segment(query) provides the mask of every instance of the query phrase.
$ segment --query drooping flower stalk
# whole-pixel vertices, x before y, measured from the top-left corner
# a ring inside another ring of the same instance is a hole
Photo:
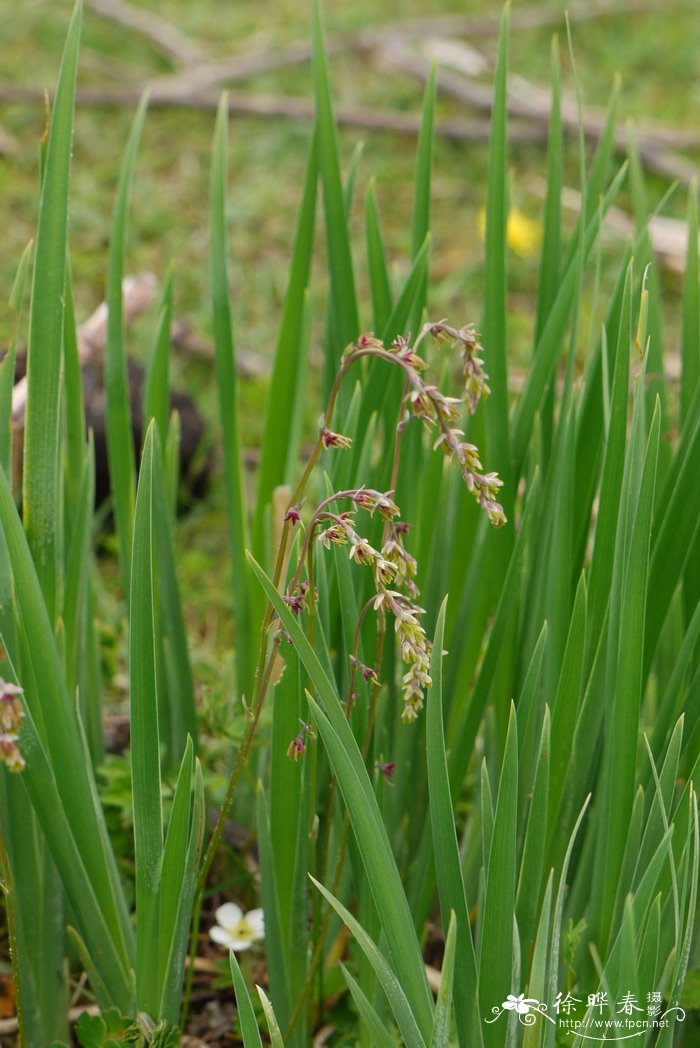
[[[476,448],[458,439],[463,435],[449,424],[457,420],[462,404],[470,415],[489,391],[476,335],[472,327],[456,329],[443,322],[425,325],[413,343],[400,336],[388,348],[371,334],[363,334],[345,350],[322,417],[316,441],[285,513],[271,581],[280,590],[292,528],[301,523],[300,510],[307,484],[324,449],[334,452],[350,447],[352,439],[331,429],[339,388],[353,365],[367,356],[401,367],[406,377],[400,406],[392,469],[392,490],[397,480],[401,434],[412,415],[439,429],[438,441],[449,456],[459,462],[467,486],[496,527],[507,522],[496,496],[501,483],[496,473],[483,473]],[[299,563],[289,587],[285,587],[284,598],[295,613],[300,614],[308,594],[297,590],[304,564],[312,558],[311,544],[317,523],[329,521],[324,540],[349,542],[351,559],[373,567],[376,590],[373,607],[379,611],[375,673],[369,731],[379,686],[377,673],[383,650],[386,610],[393,615],[403,657],[409,667],[403,678],[404,720],[414,720],[423,702],[423,691],[429,684],[429,643],[419,620],[423,612],[415,602],[415,563],[396,536],[402,534],[393,518],[399,513],[393,501],[393,490],[384,494],[360,488],[352,492],[336,493],[317,507],[307,530]],[[233,801],[235,790],[252,745],[282,637],[281,630],[274,632],[271,647],[268,641],[275,614],[268,601],[263,617],[253,695],[246,712],[246,727],[238,749],[220,813],[202,863],[198,884],[195,930],[201,909],[201,895]],[[421,378],[428,364],[416,351],[429,335],[438,341],[459,344],[465,383],[462,398],[447,396]],[[333,514],[325,508],[336,499],[351,496],[357,507],[373,511],[378,508],[384,517],[382,548],[378,551],[355,531],[351,514]],[[316,603],[311,583],[311,603]]]

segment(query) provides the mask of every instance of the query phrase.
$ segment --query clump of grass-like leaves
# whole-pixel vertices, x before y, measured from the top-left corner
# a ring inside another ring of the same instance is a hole
[[[253,501],[244,486],[226,219],[228,141],[225,97],[217,116],[211,170],[211,270],[212,312],[235,625],[236,704],[241,723],[217,822],[207,840],[203,778],[208,739],[200,739],[173,541],[179,429],[169,414],[168,337],[173,283],[167,279],[149,367],[145,438],[137,477],[128,395],[122,298],[129,200],[147,102],[139,107],[125,151],[115,204],[107,277],[106,417],[114,515],[128,628],[134,868],[133,905],[95,786],[102,753],[102,689],[94,611],[99,596],[93,552],[94,454],[85,426],[67,239],[69,166],[81,12],[78,4],[69,31],[45,149],[37,237],[21,262],[11,300],[22,332],[26,281],[31,280],[21,516],[12,488],[10,426],[15,348],[0,365],[0,813],[6,907],[21,1036],[29,1048],[68,1039],[66,957],[82,972],[102,1015],[81,1019],[76,1032],[85,1046],[117,1039],[174,1044],[186,1020],[204,900],[214,862],[225,862],[224,829],[231,812],[257,839],[266,985],[253,996],[249,968],[230,958],[242,1043],[257,1048],[266,1024],[272,1045],[305,1048],[321,1019],[331,1020],[339,1044],[425,1048],[551,1048],[597,1036],[620,1039],[632,1020],[642,1044],[684,1044],[683,987],[695,950],[700,835],[695,780],[700,749],[700,525],[694,485],[700,472],[700,308],[696,201],[692,195],[682,325],[680,397],[664,384],[661,296],[645,229],[622,253],[599,327],[586,340],[578,321],[604,216],[628,176],[613,164],[616,95],[594,158],[582,177],[580,219],[566,242],[560,214],[563,156],[555,60],[539,292],[531,360],[518,396],[509,394],[507,267],[507,15],[499,44],[488,174],[483,309],[478,328],[429,321],[430,205],[435,79],[427,84],[416,162],[411,268],[401,286],[393,286],[372,187],[365,198],[370,304],[358,303],[348,219],[348,185],[343,181],[320,15],[313,21],[316,116],[272,375]],[[322,199],[329,286],[319,390],[306,372],[316,301],[310,279],[317,199]],[[304,402],[316,395],[321,422],[303,458]],[[232,907],[236,949],[261,934]],[[635,210],[648,209],[633,154]]]

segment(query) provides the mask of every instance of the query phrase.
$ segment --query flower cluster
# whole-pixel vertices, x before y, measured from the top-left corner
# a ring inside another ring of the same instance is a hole
[[[379,680],[374,669],[361,662],[358,658],[351,654],[349,658],[351,666],[358,670],[366,683],[379,684]]]
[[[351,438],[332,431],[324,426],[321,430],[321,437],[324,447],[329,448],[335,448],[346,449],[350,447],[352,443]]]
[[[469,414],[474,414],[481,400],[489,396],[488,375],[483,368],[483,360],[480,355],[483,351],[474,327],[470,325],[457,329],[443,322],[428,325],[430,333],[436,340],[458,345],[462,362],[462,370],[465,384],[462,399]]]
[[[403,536],[409,531],[410,525],[401,521],[392,523],[389,529],[387,538],[382,547],[382,557],[395,567],[395,582],[414,599],[419,596],[419,591],[414,579],[417,572],[417,563],[415,559],[406,549],[404,545]]]
[[[300,721],[300,730],[290,743],[287,750],[287,756],[295,761],[301,759],[305,753],[307,737],[313,737],[311,725],[301,720]]]
[[[459,463],[467,487],[495,527],[502,527],[507,521],[503,508],[497,500],[498,493],[503,483],[496,472],[481,473],[483,468],[478,456],[479,452],[476,446],[459,439],[464,435],[462,430],[446,427],[441,432],[435,443],[435,448],[441,445],[448,457]]]
[[[415,602],[419,592],[414,580],[418,568],[415,559],[405,548],[403,539],[409,525],[392,520],[397,509],[389,492],[376,501],[377,492],[364,493],[363,497],[375,500],[378,509],[386,499],[391,504],[384,507],[387,521],[387,535],[380,551],[356,531],[353,513],[347,512],[340,514],[324,513],[320,515],[330,525],[318,534],[318,539],[327,549],[333,544],[349,545],[349,557],[357,563],[367,565],[373,569],[376,594],[372,602],[373,609],[387,611],[393,615],[403,660],[407,665],[407,670],[402,679],[404,706],[402,717],[405,721],[414,721],[423,705],[424,691],[432,683],[429,675],[430,645],[420,619],[424,612]],[[370,676],[363,675],[367,679],[374,679],[374,671],[368,671]]]
[[[25,766],[25,761],[18,747],[18,738],[21,720],[24,714],[19,698],[23,691],[20,687],[0,678],[0,760],[5,763],[9,770],[13,772],[21,772]]]
[[[384,359],[395,361],[403,368],[407,381],[406,406],[414,417],[421,419],[429,426],[437,426],[440,431],[435,447],[442,443],[446,452],[459,463],[467,486],[494,526],[499,527],[506,523],[506,518],[497,496],[502,483],[496,472],[483,473],[477,448],[458,439],[463,433],[451,425],[459,419],[463,406],[469,415],[475,412],[481,400],[489,395],[488,376],[484,369],[481,355],[482,349],[473,326],[469,325],[458,329],[443,322],[425,324],[414,344],[404,337],[397,337],[388,349],[371,334],[363,335],[345,351],[345,359],[349,361],[353,353],[360,355],[374,354]],[[461,398],[445,395],[436,386],[426,382],[422,376],[427,366],[426,362],[417,352],[421,342],[429,335],[437,341],[459,346],[464,382],[464,389]]]
[[[408,668],[402,679],[404,707],[401,718],[406,722],[415,721],[423,705],[424,691],[433,684],[429,674],[431,646],[424,628],[420,623],[420,619],[425,612],[406,596],[398,591],[383,589],[378,592],[373,602],[375,610],[386,609],[394,616],[395,628],[399,641],[402,657]]]
[[[309,586],[308,582],[304,581],[299,585],[297,593],[296,591],[292,594],[285,595],[283,599],[293,613],[298,616],[302,609],[306,607]]]
[[[388,761],[381,763],[375,763],[374,768],[380,772],[383,775],[386,782],[392,785],[391,780],[396,770],[397,765],[395,761]]]
[[[448,457],[458,463],[466,486],[494,526],[500,527],[507,521],[497,496],[503,483],[496,472],[484,472],[477,447],[463,440],[464,434],[455,425],[464,411],[471,415],[490,392],[477,334],[471,325],[457,329],[443,321],[425,324],[415,340],[399,336],[388,346],[371,333],[364,333],[346,347],[320,427],[319,439],[304,480],[322,448],[348,448],[352,440],[330,429],[336,398],[341,382],[353,364],[365,356],[399,365],[406,379],[397,428],[397,442],[412,416],[438,431],[435,447],[441,446]],[[391,613],[406,670],[402,679],[405,721],[414,721],[423,705],[425,690],[431,685],[430,670],[431,646],[421,622],[424,610],[416,604],[420,595],[415,580],[418,565],[403,543],[409,526],[397,520],[399,510],[392,491],[383,492],[364,488],[336,493],[323,501],[312,515],[297,570],[283,599],[296,615],[305,607],[305,594],[298,585],[309,544],[315,536],[326,549],[334,545],[348,546],[350,560],[372,568],[376,593],[365,608]],[[428,364],[418,350],[428,337],[459,348],[464,385],[461,397],[448,396],[423,377]],[[384,521],[380,549],[356,530],[355,515],[358,509],[380,514]],[[377,687],[376,674],[351,656],[352,673],[358,670]],[[293,526],[301,522],[298,502],[288,508],[284,522]],[[353,504],[350,510],[333,513],[330,504],[343,498]],[[290,745],[291,756],[303,753],[304,740],[302,733]],[[395,450],[392,484],[398,474],[399,446]]]

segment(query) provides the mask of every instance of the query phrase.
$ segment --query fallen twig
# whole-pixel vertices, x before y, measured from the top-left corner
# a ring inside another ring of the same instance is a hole
[[[90,1015],[99,1015],[101,1011],[100,1005],[95,1004],[77,1005],[68,1011],[68,1020],[71,1025],[76,1022],[83,1013],[87,1013]],[[9,1036],[18,1032],[18,1021],[16,1016],[0,1020],[0,1036]]]
[[[227,96],[229,114],[274,117],[310,121],[314,119],[314,105],[305,99],[286,96],[229,92]],[[339,125],[411,135],[417,135],[422,121],[418,115],[373,107],[341,107],[336,108],[336,118]],[[135,107],[142,95],[139,89],[119,89],[86,88],[77,90],[77,105],[104,107]],[[489,138],[490,125],[487,120],[455,118],[439,121],[435,132],[442,137],[462,141],[482,141]],[[149,97],[149,106],[154,109],[163,108],[188,108],[207,111],[215,111],[219,103],[218,95],[212,93],[187,96],[172,96],[153,90]],[[44,104],[45,93],[34,87],[0,83],[0,102],[12,103],[27,102]],[[510,125],[509,134],[512,142],[542,142],[546,137],[546,128],[516,121]]]
[[[652,215],[646,225],[653,251],[660,256],[668,268],[680,273],[685,270],[688,242],[688,225],[686,221],[659,215]],[[607,209],[603,224],[618,236],[625,238],[633,238],[636,233],[635,219],[622,208],[613,205]],[[565,207],[578,213],[581,208],[581,197],[579,191],[565,187],[562,193],[562,202]],[[543,184],[539,182],[535,184],[539,193],[544,196]],[[697,242],[700,249],[700,234]]]
[[[698,169],[692,162],[666,149],[669,142],[691,145],[697,142],[696,136],[665,128],[648,126],[635,129],[635,137],[639,155],[648,169],[688,185],[698,174]],[[514,77],[509,85],[508,109],[510,114],[544,124],[548,123],[550,114],[550,99],[547,92],[522,78]],[[454,99],[490,114],[493,104],[493,91],[490,85],[440,68],[437,75],[438,90]],[[424,83],[430,74],[433,56],[420,52],[397,38],[388,42],[380,55],[383,64],[412,76]],[[603,134],[606,119],[601,113],[587,109],[582,112],[581,119],[584,135],[597,142]],[[569,133],[578,134],[578,110],[573,100],[564,98],[562,102],[562,125]],[[626,154],[628,146],[627,131],[623,128],[615,132],[614,140],[617,150]]]
[[[129,276],[123,280],[123,304],[125,323],[130,323],[150,307],[154,300],[157,286],[156,278],[151,274],[146,273],[135,277]],[[77,328],[78,352],[81,365],[92,359],[104,349],[107,327],[107,304],[103,302],[87,320]],[[22,429],[27,396],[27,378],[23,377],[14,385],[12,400],[12,424],[14,429]]]
[[[252,51],[240,55],[208,62],[178,74],[155,79],[150,83],[154,89],[187,94],[194,90],[200,91],[307,61],[312,57],[312,46],[308,39],[294,41],[276,48]],[[411,19],[347,33],[329,34],[326,39],[327,54],[353,50],[370,51],[383,46],[388,38],[399,39],[423,38],[437,34],[451,37],[462,36],[473,40],[491,37],[499,31],[500,14],[478,16],[454,14]],[[669,8],[668,0],[634,0],[623,7],[615,0],[605,3],[593,4],[584,0],[567,8],[570,22],[581,22],[616,15],[631,15]],[[520,32],[564,23],[564,11],[548,2],[513,11],[510,20],[512,30]]]
[[[157,15],[140,7],[135,6],[125,0],[88,0],[88,5],[92,11],[104,18],[117,23],[146,37],[155,48],[168,59],[178,65],[187,65],[198,62],[204,61],[206,57],[200,44],[184,35],[176,28]]]

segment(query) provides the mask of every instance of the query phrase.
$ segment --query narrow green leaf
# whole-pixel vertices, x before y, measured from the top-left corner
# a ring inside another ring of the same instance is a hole
[[[391,313],[393,299],[384,243],[379,214],[374,181],[370,179],[365,198],[365,230],[367,249],[368,278],[371,292],[373,309],[372,313],[374,330],[378,331],[383,330]]]
[[[541,893],[546,841],[543,829],[546,824],[549,798],[551,757],[549,708],[545,705],[545,710],[537,766],[524,841],[517,891],[515,909],[520,934],[521,952],[524,958],[528,956],[535,927],[537,909]]]
[[[251,695],[253,667],[250,598],[246,575],[245,551],[247,544],[248,523],[243,490],[243,469],[240,445],[232,314],[229,292],[226,205],[228,137],[228,107],[225,94],[220,101],[217,114],[212,156],[210,255],[216,380],[224,457],[224,478],[227,506],[229,539],[232,562],[233,601],[236,626],[235,656],[239,691]]]
[[[390,966],[376,945],[349,911],[321,884],[312,876],[312,882],[343,920],[370,961],[385,992],[403,1039],[407,1048],[425,1048],[425,1042],[398,974]]]
[[[252,1002],[242,973],[234,952],[230,951],[230,967],[236,998],[239,1019],[243,1040],[244,1048],[262,1048],[262,1042]]]
[[[293,420],[300,403],[298,377],[305,375],[305,357],[308,347],[305,316],[305,296],[309,281],[315,219],[318,172],[317,134],[311,140],[286,293],[269,390],[258,480],[254,533],[256,555],[262,556],[262,530],[263,514],[275,487],[287,480],[284,457],[280,455],[280,449],[289,439],[294,427]],[[295,461],[297,448],[291,446],[287,458]]]
[[[73,834],[77,819],[68,817],[45,751],[31,713],[27,712],[23,720],[20,746],[27,762],[22,778],[57,867],[83,939],[88,945],[90,956],[108,996],[102,1003],[105,1007],[114,1004],[127,1013],[135,1006],[133,984],[118,941],[109,925],[109,915],[104,911],[101,885],[96,880],[92,870],[86,867],[85,862],[91,855]]]
[[[579,280],[579,263],[575,256],[562,277],[556,299],[552,307],[534,355],[532,364],[522,393],[514,410],[512,429],[512,445],[516,476],[521,471],[529,442],[535,415],[548,387],[574,303]],[[613,201],[625,177],[627,167],[623,166],[614,179],[589,224],[579,249],[585,262],[597,238],[603,218]]]
[[[157,619],[160,644],[163,648],[165,676],[163,701],[160,708],[167,710],[166,755],[169,765],[176,766],[184,753],[188,738],[191,738],[197,752],[198,725],[195,704],[194,685],[188,650],[188,643],[177,575],[172,522],[172,512],[164,474],[161,453],[154,454],[152,486],[155,554],[157,570],[157,584],[155,588],[158,610]]]
[[[271,1041],[272,1048],[284,1048],[284,1044],[278,1022],[272,1005],[261,987],[257,986],[258,993],[260,998],[267,1022]]]
[[[12,432],[11,427],[12,405],[12,396],[15,380],[16,349],[13,343],[0,363],[0,467],[11,482],[12,478]]]
[[[387,1031],[381,1018],[361,987],[341,962],[341,969],[360,1017],[371,1039],[370,1043],[375,1048],[396,1048],[396,1042]]]
[[[455,914],[451,913],[443,958],[440,986],[438,994],[430,1048],[448,1048],[451,1028],[453,993],[457,936],[457,926]],[[461,1002],[456,1010],[457,1015],[463,1010],[463,1006]]]
[[[430,817],[443,928],[449,920],[455,920],[455,932],[459,946],[455,963],[455,991],[461,1005],[456,1011],[457,1031],[461,1048],[474,1048],[481,1043],[481,1027],[478,1018],[477,983],[477,969],[455,827],[444,742],[442,710],[442,665],[446,604],[444,600],[439,613],[433,644],[430,673],[433,683],[427,697],[426,731],[427,771],[430,800]]]
[[[69,693],[73,693],[76,681],[79,661],[79,646],[82,635],[81,629],[91,565],[90,557],[94,506],[94,481],[95,469],[94,446],[91,438],[85,452],[80,489],[76,505],[76,516],[73,520],[68,549],[63,610],[62,616],[65,629],[65,649],[66,677]]]
[[[171,267],[166,279],[162,296],[155,339],[148,365],[144,392],[143,413],[143,426],[147,426],[151,419],[155,419],[157,425],[161,446],[165,447],[167,442],[170,398],[170,386],[169,373],[173,311],[173,272]]]
[[[72,284],[70,272],[67,270],[64,317],[64,344],[65,424],[65,531],[69,542],[72,528],[71,517],[79,505],[83,476],[86,437],[85,430],[85,413],[82,374],[78,348]]]
[[[345,799],[351,822],[381,920],[396,973],[410,999],[425,1037],[432,1026],[433,1005],[409,908],[370,780],[350,726],[343,713],[339,699],[318,658],[296,618],[255,560],[248,555],[253,569],[288,633],[312,681],[322,705],[322,710],[309,698],[324,743]]]
[[[651,425],[641,484],[632,522],[628,565],[620,599],[620,626],[614,699],[608,713],[609,722],[606,728],[606,802],[600,824],[601,839],[604,857],[601,867],[604,874],[600,910],[599,942],[604,947],[608,940],[612,910],[633,799],[639,715],[642,684],[642,661],[647,593],[650,525],[653,503],[659,435],[659,415],[657,410]]]
[[[15,322],[12,340],[4,357],[0,364],[0,466],[11,480],[11,464],[12,444],[11,421],[12,399],[15,376],[15,362],[25,288],[27,275],[32,257],[33,241],[30,241],[23,251],[15,278],[10,298],[10,307],[15,316]]]
[[[286,1028],[289,1022],[291,1012],[289,980],[291,973],[288,961],[289,954],[286,948],[286,937],[281,918],[276,872],[276,866],[271,844],[269,816],[264,788],[260,780],[257,787],[256,808],[257,833],[260,856],[262,904],[265,916],[265,947],[267,966],[270,978],[270,993],[276,1015],[280,1024]]]
[[[318,158],[324,204],[329,275],[335,328],[339,342],[337,346],[327,345],[324,368],[324,385],[327,392],[336,373],[342,349],[359,334],[358,312],[347,216],[341,174],[337,134],[334,117],[332,96],[320,5],[316,0],[313,10],[313,73],[318,142]]]
[[[688,236],[682,307],[681,360],[682,364],[681,395],[681,409],[680,416],[682,424],[689,415],[694,397],[700,383],[700,277],[698,257],[698,213],[697,186],[693,185],[690,190],[688,200]]]
[[[12,569],[20,623],[25,634],[31,627],[31,643],[26,645],[26,679],[22,679],[26,704],[51,761],[50,772],[55,779],[80,855],[101,908],[116,950],[120,953],[125,967],[131,955],[132,943],[125,903],[113,853],[108,840],[103,814],[89,765],[85,762],[75,705],[68,696],[61,662],[36,571],[5,473],[0,470],[0,521]],[[59,865],[55,852],[55,836],[51,847],[55,862]],[[86,929],[82,924],[79,930],[87,942]],[[65,882],[66,867],[61,871]],[[46,724],[50,715],[50,730]]]
[[[161,934],[158,898],[163,850],[163,825],[160,772],[154,579],[153,490],[153,472],[155,423],[151,423],[145,441],[136,500],[130,605],[131,749],[137,917],[137,995],[139,1008],[151,1015],[158,1015],[160,982],[159,943]]]
[[[204,830],[204,798],[201,768],[194,756],[192,741],[188,739],[178,776],[163,854],[160,890],[160,925],[161,935],[159,968],[161,981],[161,1000],[158,1016],[176,1025],[179,1017],[189,932],[192,915],[199,859]]]
[[[487,179],[483,317],[481,326],[484,345],[488,360],[491,393],[484,406],[486,441],[485,453],[492,468],[499,473],[504,482],[503,502],[507,517],[512,518],[514,494],[511,478],[512,473],[508,391],[507,339],[506,322],[507,314],[506,228],[508,215],[507,159],[507,90],[509,23],[509,9],[506,5],[502,16],[494,82],[494,97],[492,110]]]
[[[517,722],[514,706],[512,707],[495,811],[493,838],[491,846],[479,938],[479,998],[481,1015],[489,1014],[494,1004],[505,999],[508,993],[518,992],[513,982],[513,915],[515,906],[518,779]],[[502,1048],[502,1035],[494,1024],[484,1028],[484,1043],[487,1048]]]
[[[82,7],[78,2],[72,17],[65,45],[49,132],[37,230],[27,353],[27,396],[24,431],[23,511],[27,536],[51,618],[55,618],[60,598],[59,586],[60,538],[60,463],[61,385],[60,381],[67,246],[67,216],[73,121]]]

